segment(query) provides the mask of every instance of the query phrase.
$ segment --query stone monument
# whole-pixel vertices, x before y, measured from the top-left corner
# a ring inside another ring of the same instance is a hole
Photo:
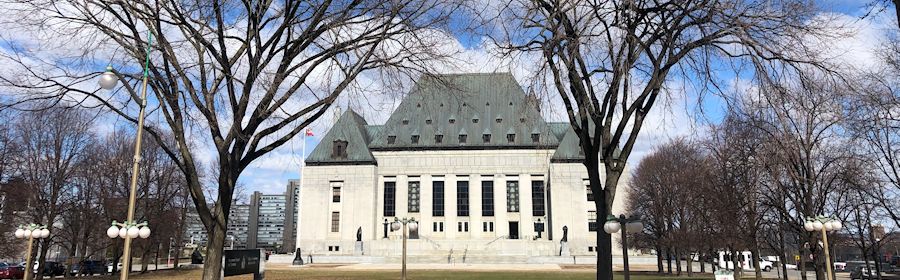
[[[362,230],[360,226],[357,231],[356,238],[356,240],[354,248],[354,254],[355,256],[359,256],[363,255],[363,243],[361,239],[362,239]]]
[[[563,236],[560,242],[560,249],[559,256],[563,256],[566,257],[570,256],[570,254],[567,242],[567,238],[568,228],[567,226],[563,226]]]

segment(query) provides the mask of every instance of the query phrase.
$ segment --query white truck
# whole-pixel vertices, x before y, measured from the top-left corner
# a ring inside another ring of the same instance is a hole
[[[731,252],[719,251],[717,259],[717,264],[720,268],[733,270],[735,266],[734,265],[734,260],[737,260],[741,268],[746,271],[755,269],[755,264],[752,260],[752,255],[750,251],[745,251],[737,252],[738,256],[732,256]],[[774,268],[774,263],[767,260],[759,259],[759,265],[762,271],[769,271]]]

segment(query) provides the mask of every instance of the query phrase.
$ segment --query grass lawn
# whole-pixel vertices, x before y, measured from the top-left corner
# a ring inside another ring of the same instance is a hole
[[[485,271],[435,270],[431,271],[425,270],[410,270],[408,276],[409,280],[426,279],[464,279],[515,280],[560,279],[596,279],[593,270],[569,270],[565,269],[560,271]],[[309,269],[289,270],[271,270],[266,272],[266,279],[276,280],[299,279],[333,280],[340,279],[368,279],[375,280],[400,279],[400,271],[378,270],[365,271],[349,270],[342,270],[331,268],[313,268]],[[181,271],[167,271],[137,275],[132,275],[131,279],[188,280],[199,279],[201,275],[201,270],[183,270]],[[702,279],[706,280],[713,279],[712,275],[702,275],[691,278],[685,277],[664,276],[652,274],[632,274],[631,280],[697,280]],[[225,279],[252,279],[251,275],[229,277]],[[623,279],[622,275],[617,273],[615,279]]]

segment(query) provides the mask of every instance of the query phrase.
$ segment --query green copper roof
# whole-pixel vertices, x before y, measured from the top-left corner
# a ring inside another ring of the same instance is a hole
[[[401,103],[369,146],[374,150],[443,149],[514,148],[554,148],[559,142],[536,108],[526,103],[526,95],[510,73],[486,73],[484,74],[466,74],[442,75],[435,78],[425,78],[417,83],[412,91]],[[460,135],[465,135],[465,142],[460,142]]]
[[[528,102],[524,91],[509,73],[485,73],[481,74],[461,74],[443,75],[421,79],[383,125],[368,125],[362,117],[351,110],[343,114],[311,153],[306,162],[312,164],[376,164],[371,151],[382,150],[439,150],[462,149],[558,149],[552,159],[559,161],[576,161],[583,158],[579,152],[578,138],[567,123],[547,123],[536,108]],[[334,158],[332,154],[335,141],[348,141],[347,158]]]
[[[371,139],[369,135],[370,129],[365,120],[359,115],[352,110],[348,110],[341,116],[330,130],[325,135],[319,143],[306,159],[307,163],[317,164],[356,163],[370,163],[374,165],[375,161],[370,151],[367,144]],[[332,155],[334,143],[338,141],[347,141],[346,157],[335,157]]]

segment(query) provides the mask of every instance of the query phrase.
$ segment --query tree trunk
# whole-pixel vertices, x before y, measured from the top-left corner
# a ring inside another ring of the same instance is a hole
[[[675,255],[675,260],[676,266],[677,276],[681,276],[682,274],[681,257],[681,253],[676,247],[674,257]]]
[[[587,169],[592,190],[595,197],[594,201],[596,207],[598,222],[604,221],[609,214],[609,208],[608,201],[610,196],[607,192],[612,189],[616,188],[621,172],[611,172],[607,167],[605,182],[601,181],[598,162],[596,157],[588,157],[585,161],[585,165]],[[597,271],[596,280],[613,280],[611,235],[602,230],[596,230],[597,248]],[[590,153],[586,151],[585,155],[596,155],[596,152]],[[604,188],[600,187],[607,186]]]
[[[706,258],[705,254],[698,252],[698,261],[700,265],[700,273],[704,273],[706,272],[705,265],[706,265],[705,258]]]
[[[657,244],[655,248],[656,252],[657,260],[657,264],[658,272],[659,274],[663,274],[664,270],[663,265],[663,255],[662,251],[661,246]]]
[[[751,260],[754,266],[755,272],[755,279],[758,280],[762,280],[762,269],[760,265],[759,246],[757,242],[755,236],[753,239],[751,254],[752,260]]]
[[[687,256],[687,265],[686,265],[688,276],[691,277],[693,276],[693,270],[692,266],[693,262],[692,254],[689,253]]]
[[[67,260],[64,266],[65,268],[63,275],[63,277],[67,279],[71,277],[70,273],[72,268],[73,262],[76,256],[77,247],[77,243],[73,243],[68,250],[67,255]]]
[[[46,264],[46,259],[49,248],[48,244],[50,243],[50,238],[47,239],[43,239],[39,242],[36,243],[41,245],[40,246],[38,261],[38,267],[33,279],[43,279],[43,271]],[[33,266],[26,268],[29,269],[33,269]]]
[[[669,275],[673,274],[672,265],[672,255],[671,248],[667,248],[666,251],[667,270]]]
[[[787,252],[785,248],[785,240],[784,231],[779,231],[780,242],[779,246],[780,246],[781,255],[780,258],[780,262],[782,273],[783,280],[789,280],[787,268],[786,264],[787,264],[788,259]]]
[[[221,279],[222,263],[226,232],[225,227],[217,225],[214,225],[208,234],[209,238],[208,245],[206,251],[206,256],[204,260],[204,266],[202,280],[217,280]]]

